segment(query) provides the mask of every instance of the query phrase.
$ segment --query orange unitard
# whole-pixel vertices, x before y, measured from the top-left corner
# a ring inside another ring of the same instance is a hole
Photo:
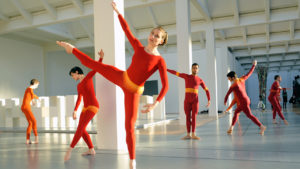
[[[98,111],[99,107],[99,104],[96,97],[94,89],[93,81],[93,77],[97,71],[91,70],[77,86],[78,96],[74,111],[77,111],[83,97],[84,105],[84,107],[81,113],[78,126],[72,141],[70,147],[74,148],[75,146],[78,142],[81,137],[83,138],[87,145],[88,145],[89,149],[94,148],[90,137],[87,131],[86,132],[86,128],[88,124],[92,119]],[[100,58],[99,62],[102,62],[102,58]]]
[[[37,130],[37,125],[36,120],[33,113],[32,114],[30,102],[34,99],[38,99],[38,96],[33,93],[33,89],[29,87],[25,90],[24,98],[23,96],[23,102],[21,108],[21,109],[25,116],[28,122],[28,128],[27,126],[26,137],[28,141],[30,139],[30,135],[32,128],[35,136],[37,136],[38,135]]]
[[[185,92],[184,109],[186,116],[186,124],[187,132],[190,133],[191,129],[190,129],[192,126],[192,130],[193,134],[195,132],[196,124],[196,116],[198,112],[199,109],[198,92],[199,85],[205,90],[208,101],[210,101],[210,94],[208,89],[205,84],[201,78],[195,75],[189,75],[184,73],[180,73],[173,70],[167,69],[168,72],[184,79],[185,81]]]
[[[120,70],[114,66],[108,65],[95,61],[77,49],[75,47],[72,52],[80,61],[84,65],[91,69],[95,70],[108,80],[122,88],[125,98],[125,119],[126,141],[130,157],[130,159],[135,159],[135,136],[134,132],[135,124],[137,117],[140,96],[143,92],[143,88],[144,84],[149,77],[155,72],[159,70],[160,75],[162,84],[162,88],[157,99],[158,103],[162,100],[166,93],[168,89],[167,69],[164,59],[160,56],[150,54],[145,51],[143,46],[138,39],[133,36],[130,30],[128,25],[122,15],[118,15],[120,23],[127,37],[135,52],[132,57],[132,61],[130,66],[126,71]]]
[[[262,125],[260,121],[251,113],[250,104],[250,100],[246,92],[245,82],[253,72],[255,68],[255,66],[253,65],[249,72],[246,75],[236,79],[229,89],[224,99],[224,103],[226,103],[231,92],[234,92],[235,96],[237,100],[237,108],[236,108],[232,122],[232,126],[234,126],[237,121],[239,115],[242,110],[250,120],[251,119],[254,123],[260,127]]]

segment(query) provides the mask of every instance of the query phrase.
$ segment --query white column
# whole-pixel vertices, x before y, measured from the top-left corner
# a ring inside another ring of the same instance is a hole
[[[230,69],[229,58],[227,46],[223,46],[217,49],[217,76],[219,81],[218,82],[218,106],[219,110],[224,110],[228,107],[224,105],[224,98],[230,86],[230,83],[227,77],[228,76],[226,76]],[[231,96],[228,101],[230,104],[231,100]]]
[[[190,1],[188,0],[176,0],[176,19],[177,41],[177,45],[178,67],[178,72],[191,74],[192,56],[192,46],[191,35],[190,14]],[[180,124],[185,124],[184,102],[185,94],[185,83],[183,79],[179,78],[178,80],[179,100],[179,112]]]
[[[209,108],[209,116],[218,116],[218,104],[217,85],[217,77],[216,58],[215,38],[214,32],[213,25],[214,24],[210,23],[207,25],[206,32],[206,40],[207,60],[207,78],[208,76],[207,86],[210,92],[211,98],[211,104]]]
[[[123,150],[127,151],[125,137],[125,120],[124,99],[124,95],[121,89],[98,74],[97,73],[95,86],[96,90],[96,95],[100,105],[100,109],[97,118],[97,128],[98,132],[97,137],[97,147],[101,149],[119,150]],[[98,59],[97,52],[102,48],[105,54],[103,63],[115,66],[120,69],[125,70],[125,37],[117,16],[114,12],[109,1],[98,1],[94,1],[94,23],[95,55]],[[123,15],[124,7],[124,0],[115,0],[118,9]]]

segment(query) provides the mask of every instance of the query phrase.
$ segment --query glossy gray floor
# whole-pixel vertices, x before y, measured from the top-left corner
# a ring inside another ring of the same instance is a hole
[[[240,117],[240,125],[236,124],[233,135],[229,137],[226,133],[230,122],[231,116],[227,115],[219,119],[206,124],[197,128],[197,134],[203,139],[200,141],[183,141],[179,139],[185,134],[181,132],[169,132],[166,130],[164,134],[157,134],[156,129],[149,129],[150,135],[142,134],[137,134],[137,169],[163,169],[167,168],[178,169],[279,169],[295,169],[300,168],[300,113],[299,109],[291,109],[285,115],[291,125],[285,126],[282,122],[276,125],[272,124],[272,115],[270,111],[263,113],[254,110],[254,114],[268,127],[263,137],[258,134],[259,130],[253,123],[242,114]],[[95,156],[83,157],[79,154],[86,150],[84,143],[80,143],[75,150],[69,162],[65,163],[63,161],[64,154],[73,134],[40,134],[40,144],[27,146],[24,143],[24,134],[18,133],[0,133],[0,169],[58,169],[62,168],[71,169],[128,169],[128,154],[118,154],[114,152],[102,150],[98,150]],[[94,135],[93,140],[96,140]]]

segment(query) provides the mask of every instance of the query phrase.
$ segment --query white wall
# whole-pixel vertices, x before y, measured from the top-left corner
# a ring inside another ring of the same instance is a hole
[[[44,79],[43,72],[44,74],[43,57],[43,48],[39,46],[10,39],[0,38],[0,61],[1,59],[0,66],[1,77],[0,90],[0,98],[23,97],[25,89],[29,86],[29,83],[32,78],[37,78],[40,82],[40,87],[34,91],[38,95],[45,95],[44,84]]]
[[[55,52],[48,52],[46,55],[46,60],[45,65],[46,69],[45,73],[46,77],[45,79],[46,83],[46,95],[50,96],[61,95],[66,95],[77,94],[77,84],[80,82],[75,82],[69,75],[69,70],[75,66],[78,66],[83,69],[84,74],[87,74],[90,70],[81,64],[79,60],[73,55],[72,54],[68,54],[64,51],[57,51]],[[104,59],[105,61],[105,56]]]

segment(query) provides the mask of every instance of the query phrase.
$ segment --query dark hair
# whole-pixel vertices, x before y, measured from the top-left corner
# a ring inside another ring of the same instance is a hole
[[[161,44],[159,44],[159,46],[163,46],[167,44],[168,40],[168,34],[163,27],[159,26],[153,29],[152,30],[152,31],[156,29],[160,30],[163,34],[162,37],[164,40],[165,41]]]
[[[198,66],[198,67],[200,66],[196,63],[194,63],[193,62],[192,67],[194,66]]]
[[[84,74],[81,68],[77,66],[73,67],[70,71],[69,74],[71,77],[71,73],[76,73],[77,72],[79,74]]]
[[[33,79],[30,81],[30,85],[34,85],[35,84],[40,82],[36,79]]]
[[[227,75],[227,77],[233,78],[233,77],[237,78],[237,76],[235,72],[234,71],[230,71]]]
[[[275,81],[278,77],[281,77],[279,75],[275,75],[274,78]]]

